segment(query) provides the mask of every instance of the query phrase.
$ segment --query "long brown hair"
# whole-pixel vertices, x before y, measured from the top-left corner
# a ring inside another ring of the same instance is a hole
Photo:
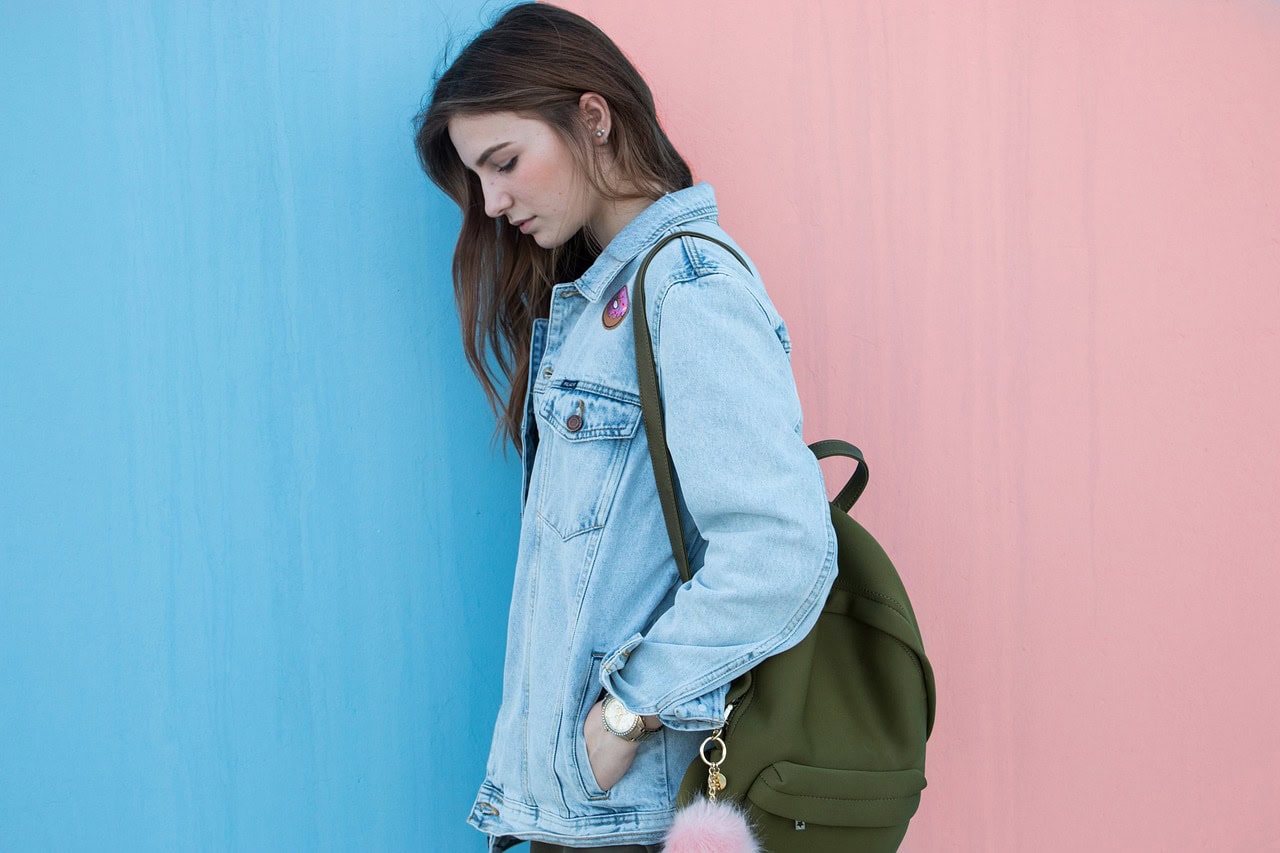
[[[559,247],[545,250],[502,218],[491,219],[485,212],[480,178],[463,164],[447,131],[453,116],[507,111],[544,121],[563,138],[584,176],[602,197],[612,200],[645,197],[652,199],[693,184],[690,169],[661,129],[650,90],[628,58],[597,26],[581,16],[544,2],[513,6],[467,44],[436,81],[427,106],[415,117],[417,155],[426,175],[460,207],[464,217],[453,255],[452,274],[466,357],[499,420],[494,438],[503,432],[521,454],[521,429],[533,318],[548,316],[552,285],[580,277],[602,250],[586,227]],[[609,187],[578,105],[585,92],[598,92],[610,106],[611,131],[607,140],[620,181]],[[492,350],[509,392],[503,403],[495,372],[489,367],[488,350]],[[634,194],[619,191],[620,185],[635,189]]]

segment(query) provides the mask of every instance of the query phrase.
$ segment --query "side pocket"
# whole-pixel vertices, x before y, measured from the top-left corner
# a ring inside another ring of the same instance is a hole
[[[804,831],[802,838],[816,849],[896,850],[916,810],[926,781],[922,772],[916,769],[889,771],[865,771],[814,767],[782,761],[765,768],[750,787],[746,797],[754,807],[756,822],[768,849],[786,849]]]
[[[672,805],[670,792],[671,782],[667,761],[666,737],[669,731],[665,728],[640,742],[632,765],[616,784],[606,791],[598,785],[590,765],[583,729],[588,713],[603,692],[599,685],[599,676],[605,652],[593,651],[587,676],[579,691],[575,718],[566,722],[572,747],[566,750],[571,768],[563,771],[572,778],[560,780],[570,786],[575,783],[581,799],[579,804],[587,806],[586,813],[596,815],[609,811],[632,810],[643,813],[669,811]],[[570,802],[570,811],[574,812],[574,803]]]
[[[572,751],[573,762],[583,794],[588,800],[595,801],[607,800],[610,796],[610,792],[602,790],[596,781],[589,762],[585,740],[582,730],[587,714],[602,693],[599,683],[599,676],[604,652],[593,651],[587,677],[580,690],[577,712],[573,718],[570,736],[574,747]]]

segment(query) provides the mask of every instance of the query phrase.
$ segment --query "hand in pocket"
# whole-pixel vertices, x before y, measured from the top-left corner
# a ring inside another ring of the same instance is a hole
[[[612,788],[627,772],[634,760],[639,744],[615,735],[604,728],[601,713],[603,700],[596,702],[589,711],[583,725],[583,732],[590,769],[599,787],[606,791]]]

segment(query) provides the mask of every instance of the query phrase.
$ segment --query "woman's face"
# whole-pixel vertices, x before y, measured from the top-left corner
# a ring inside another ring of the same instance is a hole
[[[449,123],[449,135],[456,150],[466,167],[476,173],[483,188],[485,211],[491,218],[505,217],[515,226],[527,220],[521,229],[542,247],[548,249],[565,243],[596,215],[599,202],[589,183],[581,173],[568,147],[554,130],[541,120],[522,117],[509,111],[474,115],[455,116]]]

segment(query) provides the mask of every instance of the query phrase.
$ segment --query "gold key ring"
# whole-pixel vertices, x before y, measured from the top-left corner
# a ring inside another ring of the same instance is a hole
[[[727,754],[727,748],[725,743],[719,735],[713,734],[705,739],[700,746],[699,754],[704,763],[710,766],[720,765],[724,760]],[[718,760],[713,761],[707,757],[706,751],[708,743],[713,743],[718,744],[720,751],[720,756]]]

